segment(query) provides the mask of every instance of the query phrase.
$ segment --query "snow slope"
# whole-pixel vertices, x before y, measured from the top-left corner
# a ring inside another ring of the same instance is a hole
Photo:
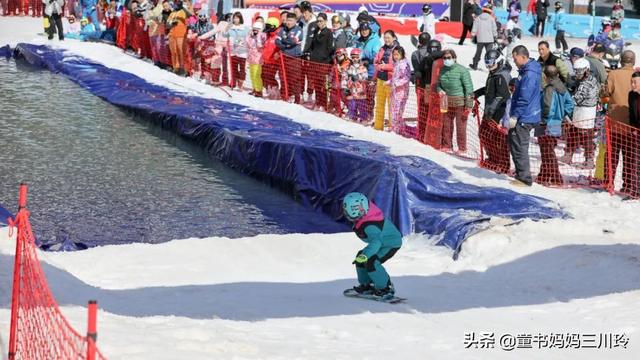
[[[313,235],[264,235],[242,239],[184,239],[156,245],[140,244],[101,247],[73,253],[39,253],[51,287],[70,321],[82,332],[86,324],[85,301],[96,297],[100,305],[98,345],[112,359],[385,359],[389,358],[410,359],[636,359],[640,357],[640,308],[640,226],[637,221],[640,204],[593,191],[552,189],[537,186],[512,189],[552,199],[574,217],[567,220],[527,221],[511,226],[497,225],[467,240],[458,261],[452,261],[448,249],[432,246],[433,240],[417,234],[406,238],[403,249],[387,264],[399,293],[409,298],[408,303],[394,306],[345,298],[339,293],[356,281],[351,259],[362,244],[353,234]],[[256,99],[245,94],[233,93],[232,100],[223,92],[190,79],[183,79],[122,54],[118,49],[104,45],[55,40],[52,44],[109,66],[140,75],[149,81],[189,93],[226,100],[284,115],[314,127],[337,131],[353,137],[385,144],[397,155],[415,155],[430,158],[449,169],[457,180],[480,185],[510,187],[507,177],[476,168],[475,163],[453,158],[413,141],[280,102]],[[510,351],[495,349],[465,349],[465,332],[494,332],[497,341],[502,334],[596,333],[624,333],[629,339],[626,349],[517,349]],[[8,342],[9,300],[13,243],[5,229],[0,230],[0,326],[1,344]],[[0,18],[0,44],[22,41],[47,42],[41,38],[32,39],[42,20]],[[471,59],[474,47],[453,45],[461,59]],[[479,71],[472,73],[475,86],[482,86],[487,74]],[[534,39],[525,39],[528,45],[536,44]]]

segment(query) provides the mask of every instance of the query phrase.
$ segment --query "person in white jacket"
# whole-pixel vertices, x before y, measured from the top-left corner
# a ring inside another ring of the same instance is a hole
[[[497,37],[497,27],[495,19],[493,16],[493,12],[490,6],[486,5],[482,8],[482,14],[475,19],[472,28],[472,36],[476,37],[477,46],[475,55],[473,59],[473,63],[468,66],[472,69],[477,71],[477,66],[481,58],[483,49],[487,52],[492,49]]]
[[[62,21],[63,8],[64,4],[64,0],[41,0],[45,6],[45,21],[48,22],[47,32],[49,41],[53,39],[54,31],[56,28],[58,34],[59,40],[64,40],[64,33]]]
[[[422,19],[422,23],[419,27],[419,31],[422,33],[426,32],[430,34],[431,38],[434,38],[436,34],[435,28],[435,24],[437,21],[434,14],[433,14],[431,5],[425,4],[422,8],[423,14]]]

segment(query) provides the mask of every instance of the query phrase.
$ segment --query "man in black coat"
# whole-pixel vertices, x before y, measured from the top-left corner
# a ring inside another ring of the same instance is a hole
[[[484,88],[478,89],[473,93],[477,97],[485,95],[485,107],[479,131],[481,144],[485,150],[487,155],[485,159],[481,159],[481,166],[499,173],[508,173],[510,168],[510,158],[507,140],[507,130],[501,126],[501,121],[505,115],[508,101],[511,97],[511,93],[509,89],[509,84],[511,81],[511,67],[498,50],[491,50],[485,54],[485,64],[490,71]]]
[[[634,171],[636,175],[636,179],[635,184],[632,184],[629,194],[631,198],[640,198],[640,72],[636,71],[632,75],[631,85],[632,89],[628,96],[630,125],[636,129],[631,132],[630,138],[632,142],[628,145],[635,147],[634,149],[635,156],[631,156],[635,161],[635,167]]]
[[[461,36],[459,40],[459,45],[463,45],[464,41],[467,36],[467,34],[471,32],[475,18],[475,17],[481,13],[481,9],[477,3],[478,0],[469,0],[464,4],[463,11],[463,16],[462,18],[463,28]]]
[[[419,41],[420,47],[412,56],[412,62],[416,84],[418,103],[418,140],[424,142],[429,110],[429,103],[430,87],[432,79],[432,70],[434,61],[443,57],[443,53],[441,50],[441,45],[439,41],[434,39],[427,42],[430,37],[428,33],[423,33],[427,36],[420,35]]]
[[[424,63],[425,58],[429,56],[429,42],[431,41],[431,37],[429,33],[424,32],[419,35],[418,40],[418,45],[417,50],[412,53],[411,60],[412,67],[414,70],[414,76],[416,87],[420,88],[424,88],[426,83],[424,80],[424,76],[422,64]]]
[[[535,36],[543,37],[544,35],[545,23],[547,19],[548,14],[547,9],[550,5],[549,0],[536,0],[536,9],[537,23],[536,27]]]
[[[315,104],[315,108],[320,111],[327,108],[327,77],[330,71],[334,51],[333,34],[331,30],[327,27],[327,17],[325,13],[318,14],[315,24],[317,25],[309,35],[307,46],[310,61],[308,77],[311,81],[314,90],[316,95]]]

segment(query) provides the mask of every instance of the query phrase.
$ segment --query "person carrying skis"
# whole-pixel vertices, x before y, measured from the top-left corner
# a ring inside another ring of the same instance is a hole
[[[343,200],[343,212],[346,218],[354,224],[353,229],[357,236],[368,245],[358,252],[354,261],[359,285],[344,292],[354,291],[359,294],[371,295],[385,299],[394,297],[395,292],[394,287],[387,272],[382,264],[395,255],[402,245],[402,235],[395,225],[387,219],[379,208],[363,194],[358,192],[353,192],[346,195]]]

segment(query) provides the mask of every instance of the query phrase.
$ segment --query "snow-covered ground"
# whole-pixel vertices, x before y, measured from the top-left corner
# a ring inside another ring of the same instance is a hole
[[[511,226],[496,226],[467,240],[458,261],[451,260],[451,253],[446,248],[431,246],[433,240],[417,234],[406,238],[403,249],[387,263],[399,295],[410,298],[406,304],[390,305],[344,298],[339,292],[355,283],[351,259],[362,244],[353,234],[316,235],[264,235],[242,239],[185,239],[157,245],[137,244],[101,247],[74,253],[39,253],[45,272],[64,313],[81,333],[86,325],[86,301],[95,297],[100,304],[98,345],[110,359],[426,359],[640,359],[640,246],[639,202],[623,202],[620,198],[593,191],[551,189],[536,185],[512,190],[541,196],[554,201],[574,218],[565,220],[527,221]],[[115,48],[100,44],[52,41],[52,45],[116,68],[137,74],[154,83],[185,92],[225,100],[283,115],[317,128],[338,131],[355,138],[377,142],[388,146],[394,154],[425,156],[450,170],[456,180],[485,186],[509,187],[509,178],[476,168],[475,163],[454,158],[413,141],[281,102],[255,99],[246,94],[233,93],[231,100],[224,92],[190,79],[184,79],[127,56]],[[534,340],[532,349],[501,350],[500,339],[518,340],[517,345],[524,346],[527,339],[550,334],[581,334],[582,346],[590,345],[593,334],[625,334],[626,348],[607,349],[563,348],[556,338],[554,348],[537,349],[540,343]],[[0,312],[0,345],[8,342],[9,302],[13,242],[5,229],[0,230],[0,290],[4,296]],[[40,31],[41,19],[0,18],[0,45],[22,41],[47,42],[33,34]],[[495,349],[465,348],[465,333],[494,333]],[[452,41],[446,46],[454,48],[466,66],[476,49],[470,45],[459,46]],[[475,86],[480,87],[486,79],[486,72],[477,71],[472,73]],[[527,38],[524,43],[534,50],[537,40]],[[584,44],[584,40],[569,41],[570,45]],[[408,39],[400,39],[409,49]]]

